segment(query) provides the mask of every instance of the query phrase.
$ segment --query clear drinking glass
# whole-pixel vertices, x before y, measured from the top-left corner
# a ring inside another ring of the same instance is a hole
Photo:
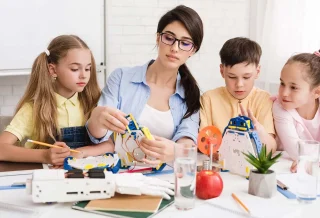
[[[195,203],[195,189],[196,177],[197,149],[197,145],[175,144],[175,159],[174,163],[175,181],[175,205],[177,209],[182,210],[187,210],[193,208]]]
[[[319,162],[319,158],[320,144],[318,141],[308,140],[302,140],[298,142],[298,146],[299,156],[297,168],[297,198],[299,202],[304,203],[310,203],[317,199],[317,194],[318,182]]]

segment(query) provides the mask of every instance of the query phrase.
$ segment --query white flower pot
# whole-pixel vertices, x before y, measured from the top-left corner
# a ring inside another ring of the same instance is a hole
[[[265,198],[270,198],[276,194],[276,175],[274,171],[270,170],[266,174],[262,174],[255,170],[251,170],[249,177],[249,187],[248,192],[249,194]]]

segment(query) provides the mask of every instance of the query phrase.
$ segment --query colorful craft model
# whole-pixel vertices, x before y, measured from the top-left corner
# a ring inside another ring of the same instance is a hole
[[[220,157],[220,161],[223,161],[224,165],[224,168],[228,170],[233,173],[245,176],[248,176],[248,169],[253,169],[252,165],[247,162],[242,152],[246,153],[250,152],[256,156],[260,153],[262,146],[261,142],[257,133],[254,129],[253,123],[248,117],[244,116],[240,116],[230,119],[228,124],[224,131],[223,136],[222,142],[219,151]]]
[[[107,171],[111,171],[112,173],[116,173],[119,171],[121,164],[119,158],[117,154],[107,153],[105,155],[93,157],[89,157],[81,159],[79,159],[72,157],[67,157],[64,161],[64,169],[67,170],[78,169],[82,170],[99,169],[106,169]]]
[[[118,154],[121,161],[121,167],[126,168],[132,166],[144,166],[153,167],[155,171],[161,170],[165,167],[165,163],[162,163],[156,166],[151,166],[143,162],[143,159],[155,160],[155,159],[147,155],[142,151],[140,147],[140,143],[141,139],[145,137],[151,140],[155,140],[154,139],[150,132],[148,128],[140,126],[135,119],[131,113],[125,117],[129,122],[125,134],[119,134],[121,133],[114,134],[115,152]]]

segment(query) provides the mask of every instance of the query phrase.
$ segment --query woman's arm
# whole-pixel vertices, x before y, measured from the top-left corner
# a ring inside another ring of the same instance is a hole
[[[181,139],[182,141],[188,139],[192,140],[196,145],[197,141],[197,140],[199,128],[199,112],[200,111],[196,112],[189,117],[185,119],[182,119],[181,123],[180,124],[177,128],[177,130],[172,140],[172,141],[177,142]]]
[[[112,72],[107,81],[107,83],[103,90],[100,98],[98,104],[99,106],[95,108],[92,112],[90,117],[86,125],[91,141],[96,144],[106,141],[112,133],[112,131],[119,132],[123,132],[128,121],[124,118],[125,114],[119,110],[119,89],[121,81],[122,71],[121,69],[118,69]]]

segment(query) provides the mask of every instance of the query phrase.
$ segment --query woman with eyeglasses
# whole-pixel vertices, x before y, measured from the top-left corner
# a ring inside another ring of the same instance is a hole
[[[100,143],[107,140],[113,132],[124,133],[128,124],[125,116],[130,113],[135,117],[140,125],[148,127],[155,140],[143,139],[140,144],[141,150],[147,155],[152,157],[157,160],[142,159],[144,162],[151,165],[156,165],[162,162],[171,162],[174,158],[174,149],[175,143],[193,144],[196,143],[199,125],[200,93],[197,83],[185,63],[188,59],[198,51],[201,45],[203,37],[203,26],[202,21],[198,14],[192,9],[186,6],[180,5],[164,14],[158,23],[156,41],[158,49],[158,57],[154,60],[150,60],[143,65],[130,68],[121,68],[117,69],[109,76],[106,87],[103,89],[102,94],[97,107],[93,110],[90,118],[87,124],[88,133],[94,143]]]

